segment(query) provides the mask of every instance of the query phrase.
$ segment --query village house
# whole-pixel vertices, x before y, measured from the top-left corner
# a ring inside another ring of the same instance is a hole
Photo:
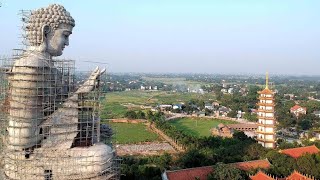
[[[173,105],[172,109],[176,110],[177,109],[181,110],[182,108],[182,104],[177,104]]]
[[[303,115],[307,113],[307,108],[306,107],[302,107],[298,105],[293,106],[290,110],[291,114],[292,112],[297,118],[299,115]]]
[[[227,89],[221,89],[221,92],[225,94],[229,92],[228,91]]]
[[[229,94],[233,94],[234,92],[234,88],[229,88],[228,91]]]
[[[146,90],[146,87],[141,85],[140,88],[140,90]]]
[[[242,118],[245,113],[246,112],[242,112],[240,109],[237,113],[237,116],[236,116],[238,119]]]
[[[212,110],[214,109],[213,105],[209,103],[206,103],[205,105],[205,109]]]
[[[241,88],[238,92],[243,96],[247,96],[248,92],[243,88]]]
[[[161,111],[166,111],[168,109],[172,109],[172,105],[166,104],[160,104],[162,105],[158,105],[158,109],[159,107]]]
[[[257,114],[258,110],[256,109],[250,109],[251,115]]]
[[[227,115],[231,110],[231,109],[224,106],[223,106],[219,108],[218,111],[221,116],[227,116]]]
[[[219,107],[221,105],[217,102],[213,102],[212,105],[214,107]]]
[[[197,116],[200,117],[205,117],[205,112],[202,111],[198,113]]]
[[[320,133],[315,133],[314,136],[315,140],[320,140]]]
[[[211,133],[213,136],[228,137],[232,137],[235,130],[238,131],[242,131],[249,137],[253,137],[255,136],[255,132],[258,128],[258,125],[254,123],[247,123],[233,124],[229,124],[225,125],[221,123],[218,126],[211,129]]]
[[[232,129],[225,125],[221,123],[218,126],[211,129],[211,134],[214,136],[226,137],[231,138],[233,135],[233,129]]]
[[[294,94],[284,94],[284,97],[289,97],[290,100],[292,100],[296,97],[295,96]]]
[[[316,117],[320,117],[320,111],[314,111],[313,113]]]

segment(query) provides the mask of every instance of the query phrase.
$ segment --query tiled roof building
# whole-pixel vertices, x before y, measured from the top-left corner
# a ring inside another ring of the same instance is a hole
[[[250,179],[253,180],[276,180],[270,176],[266,174],[261,171],[259,171],[256,175],[252,176],[250,176]]]
[[[296,118],[297,117],[302,114],[306,114],[307,112],[307,111],[306,107],[302,107],[298,105],[294,105],[296,106],[293,106],[290,110],[291,113],[295,114]]]
[[[294,171],[291,175],[281,180],[312,180],[316,179],[314,178],[309,176],[309,177],[302,174],[296,171]],[[282,179],[278,179],[280,180]]]
[[[305,175],[302,174],[296,171],[293,172],[290,176],[283,178],[272,177],[269,175],[268,175],[261,171],[259,171],[256,175],[252,176],[250,176],[250,179],[253,180],[315,180],[315,178],[311,176]]]
[[[302,147],[287,149],[283,150],[280,150],[280,153],[285,154],[294,158],[298,158],[305,154],[316,154],[320,152],[320,150],[314,145],[310,146]]]
[[[194,168],[171,171],[165,171],[162,175],[162,179],[165,180],[193,180],[197,179],[202,180],[206,180],[208,175],[214,170],[212,166],[207,166],[203,167]],[[271,164],[270,163],[267,159],[263,160],[257,160],[245,162],[241,162],[229,164],[234,166],[239,169],[246,171],[254,169],[269,169]]]
[[[179,170],[173,171],[165,171],[162,175],[162,180],[193,180],[197,179],[202,180],[206,180],[208,175],[212,172],[213,172],[213,167],[211,166],[207,166],[205,167],[201,167],[186,169]]]
[[[258,160],[243,162],[241,162],[230,164],[233,165],[237,168],[242,170],[247,171],[254,169],[269,169],[271,165],[270,162],[266,159],[262,160]]]

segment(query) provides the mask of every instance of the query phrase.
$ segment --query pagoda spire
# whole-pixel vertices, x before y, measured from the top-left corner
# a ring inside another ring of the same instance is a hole
[[[269,75],[267,71],[266,73],[266,89],[269,89],[269,85],[268,87],[269,81]]]

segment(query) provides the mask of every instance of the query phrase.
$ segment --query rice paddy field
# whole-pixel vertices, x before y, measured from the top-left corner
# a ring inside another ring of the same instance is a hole
[[[162,91],[147,91],[133,90],[129,91],[115,92],[107,93],[105,98],[102,103],[102,113],[101,115],[102,119],[122,118],[128,109],[133,110],[139,110],[141,105],[144,106],[154,106],[160,104],[173,104],[182,102],[186,102],[192,99],[203,99],[205,102],[211,99],[215,99],[214,94],[208,93],[204,94],[192,93],[170,92]],[[129,104],[133,104],[137,106],[134,108],[126,106]]]
[[[208,84],[204,82],[194,81],[186,80],[186,78],[172,78],[166,77],[168,78],[164,77],[148,77],[144,76],[146,77],[142,77],[143,80],[151,82],[160,82],[166,84],[183,84],[189,86],[198,86],[205,85]]]
[[[174,126],[179,130],[183,131],[191,135],[198,136],[196,137],[206,136],[211,136],[210,129],[214,127],[221,123],[226,124],[235,124],[236,122],[225,120],[218,119],[200,118],[181,118],[177,119],[169,121],[170,124]]]

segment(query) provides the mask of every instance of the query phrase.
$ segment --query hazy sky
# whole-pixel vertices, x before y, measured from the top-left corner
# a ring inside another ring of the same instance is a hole
[[[320,75],[320,0],[236,0],[232,1],[226,0],[107,0],[100,1],[44,0],[0,0],[3,4],[0,8],[0,54],[10,54],[12,49],[18,47],[19,40],[18,36],[21,23],[17,14],[20,9],[33,9],[43,7],[53,3],[63,4],[76,21],[76,26],[70,38],[70,46],[65,49],[64,57],[75,59],[82,70],[93,64],[84,61],[96,61],[108,63],[108,70],[112,72],[176,72],[219,73],[262,73],[267,72],[281,74],[293,74]]]

